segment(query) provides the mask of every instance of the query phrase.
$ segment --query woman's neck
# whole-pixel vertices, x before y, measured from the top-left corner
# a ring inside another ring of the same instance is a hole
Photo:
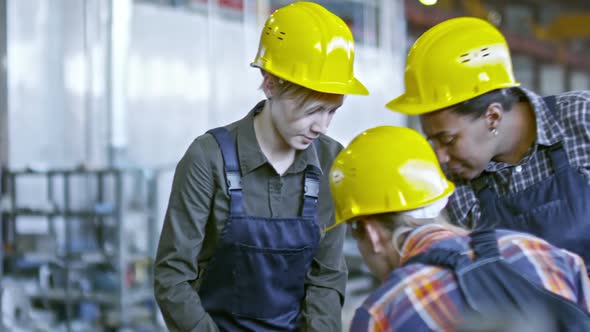
[[[270,107],[270,101],[266,101],[263,109],[259,114],[254,117],[254,129],[257,141],[260,147],[262,152],[279,175],[282,175],[288,169],[295,159],[295,151],[281,136],[274,125],[272,119]]]
[[[509,124],[502,129],[504,140],[498,146],[506,148],[499,152],[493,160],[513,164],[519,163],[526,155],[528,151],[535,141],[536,137],[536,118],[530,104],[526,103],[517,103],[510,112],[504,114],[510,118],[503,122]]]

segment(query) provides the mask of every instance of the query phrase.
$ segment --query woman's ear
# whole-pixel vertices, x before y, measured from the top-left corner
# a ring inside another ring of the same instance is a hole
[[[503,114],[504,110],[501,104],[496,102],[494,102],[489,105],[484,115],[488,129],[491,131],[497,128],[499,124],[503,117]]]
[[[385,251],[385,247],[382,241],[383,237],[382,232],[384,231],[378,221],[368,218],[370,219],[365,220],[365,226],[364,224],[367,239],[370,243],[373,253],[381,253]]]
[[[272,98],[273,94],[274,96],[276,80],[274,76],[268,73],[264,72],[263,73],[263,78],[262,89],[268,99]]]

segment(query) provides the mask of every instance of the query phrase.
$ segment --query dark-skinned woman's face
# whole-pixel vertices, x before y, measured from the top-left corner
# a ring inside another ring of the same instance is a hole
[[[425,114],[420,116],[423,131],[433,148],[441,165],[446,172],[466,180],[470,180],[481,174],[493,157],[494,145],[491,132],[484,116],[477,118],[458,114],[449,109]]]

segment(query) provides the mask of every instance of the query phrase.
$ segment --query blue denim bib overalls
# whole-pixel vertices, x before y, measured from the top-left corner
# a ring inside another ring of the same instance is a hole
[[[225,175],[230,197],[230,214],[220,237],[219,243],[210,262],[199,290],[199,294],[204,308],[222,331],[293,331],[298,328],[302,301],[305,295],[304,280],[320,241],[320,230],[316,219],[320,172],[315,166],[308,166],[305,175],[305,191],[302,195],[303,203],[301,215],[290,218],[269,218],[250,216],[245,213],[242,202],[241,173],[234,140],[225,128],[217,128],[209,131],[215,138],[221,150],[225,166]]]
[[[574,168],[570,165],[561,141],[551,146],[543,147],[549,155],[554,173],[548,178],[518,193],[501,196],[494,192],[490,183],[489,175],[484,174],[473,180],[472,185],[480,203],[482,228],[496,227],[517,230],[531,233],[544,239],[556,246],[569,250],[579,255],[584,259],[586,266],[590,272],[590,186],[585,178]],[[544,97],[545,102],[553,114],[557,113],[555,96]]]

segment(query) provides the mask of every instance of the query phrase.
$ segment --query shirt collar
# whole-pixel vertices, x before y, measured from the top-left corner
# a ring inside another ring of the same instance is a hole
[[[402,265],[411,258],[426,251],[437,243],[443,240],[457,235],[457,234],[447,229],[443,226],[439,224],[430,224],[418,227],[408,234],[401,249],[401,263]]]
[[[550,110],[542,97],[524,88],[519,88],[527,97],[532,107],[535,114],[537,135],[535,143],[540,145],[549,146],[561,141],[564,134],[563,129],[559,124],[558,120]]]
[[[314,142],[304,150],[297,151],[294,162],[289,168],[285,174],[290,174],[302,172],[309,166],[314,166],[319,173],[323,175],[323,171],[318,157],[316,145],[317,143]],[[316,140],[320,140],[317,137]]]
[[[255,133],[253,120],[256,115],[261,112],[266,102],[263,100],[256,105],[237,125],[237,141],[238,157],[242,174],[242,176],[269,162],[259,146]],[[314,146],[316,144],[311,144],[306,150],[296,151],[295,159],[293,163],[286,172],[285,174],[294,173],[298,173],[304,171],[309,165],[314,166],[322,173],[322,171],[317,152]]]

